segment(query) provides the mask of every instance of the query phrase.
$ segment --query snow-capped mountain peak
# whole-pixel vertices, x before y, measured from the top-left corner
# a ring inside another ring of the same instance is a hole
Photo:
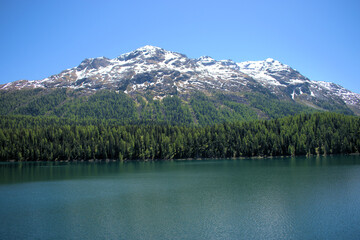
[[[248,61],[237,63],[231,60],[217,60],[206,55],[196,59],[191,59],[180,53],[169,51],[151,45],[147,45],[128,53],[123,54],[116,58],[112,59],[104,57],[84,59],[77,67],[65,70],[60,73],[41,80],[29,81],[23,80],[1,85],[0,90],[8,90],[32,88],[68,88],[91,92],[101,89],[112,89],[118,91],[123,91],[128,94],[150,92],[159,98],[166,95],[183,94],[193,91],[221,91],[237,93],[241,92],[262,91],[266,89],[280,98],[297,101],[302,101],[306,104],[313,102],[317,99],[342,101],[348,105],[355,106],[360,110],[360,94],[353,93],[336,84],[331,83],[311,81],[289,66],[271,58],[260,61]]]
[[[120,55],[117,59],[120,61],[128,61],[132,59],[133,61],[142,60],[149,60],[162,61],[176,58],[185,57],[187,57],[185,55],[178,53],[165,50],[161,48],[149,45],[145,45],[147,46],[141,47],[131,52]]]
[[[271,58],[267,58],[266,60],[260,61],[248,61],[237,63],[241,71],[247,74],[255,79],[259,81],[265,86],[269,87],[274,86],[286,86],[290,84],[294,84],[303,83],[309,80],[298,72],[289,66]]]
[[[278,61],[271,58],[267,58],[266,60],[260,61],[248,61],[237,63],[242,70],[247,71],[247,70],[254,71],[268,71],[266,70],[275,71],[286,71],[290,69],[290,67]]]
[[[141,47],[135,50],[140,51],[150,51],[148,52],[154,51],[165,50],[163,49],[162,48],[150,45],[146,45],[142,47]]]
[[[196,60],[198,60],[204,65],[211,65],[216,63],[216,60],[209,56],[201,56],[201,57]]]

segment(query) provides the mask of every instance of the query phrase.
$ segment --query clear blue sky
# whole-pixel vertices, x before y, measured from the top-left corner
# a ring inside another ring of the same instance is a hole
[[[54,0],[35,1],[23,0],[0,0],[0,84],[22,79],[34,80],[41,79],[78,65],[85,58],[105,56],[111,58],[145,45],[154,45],[169,50],[183,53],[192,58],[208,55],[218,60],[231,59],[235,61],[262,60],[271,57],[291,66],[312,80],[328,81],[337,83],[355,92],[360,93],[360,0],[331,1],[327,0],[272,1],[268,0],[219,0],[215,1],[191,0],[172,1],[104,0],[100,1]]]

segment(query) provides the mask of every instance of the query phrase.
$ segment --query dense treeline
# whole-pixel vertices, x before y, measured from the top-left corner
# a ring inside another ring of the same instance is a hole
[[[314,114],[302,114],[280,119],[243,122],[224,123],[208,126],[183,126],[163,124],[129,125],[121,125],[115,120],[73,120],[45,117],[25,117],[3,116],[0,120],[0,161],[14,160],[25,161],[38,161],[107,159],[130,160],[144,159],[217,158],[261,156],[352,153],[360,151],[360,118],[332,113],[316,113]]]

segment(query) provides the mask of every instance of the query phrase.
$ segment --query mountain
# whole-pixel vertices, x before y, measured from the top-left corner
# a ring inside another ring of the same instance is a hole
[[[240,71],[247,74],[259,82],[265,87],[271,90],[274,94],[286,96],[291,96],[292,99],[309,105],[316,108],[317,102],[322,101],[335,101],[341,104],[343,102],[349,107],[358,112],[360,104],[360,94],[354,93],[344,88],[338,84],[320,81],[312,81],[287,65],[283,64],[276,60],[269,58],[264,61],[249,61],[238,63],[236,64],[240,67]],[[315,103],[314,107],[311,103]]]
[[[129,94],[137,92],[151,91],[159,97],[171,94],[187,92],[194,90],[198,90],[205,91],[209,89],[230,90],[236,91],[241,90],[249,90],[249,87],[255,87],[259,84],[253,79],[240,71],[236,63],[232,61],[216,61],[209,57],[202,57],[198,59],[189,59],[185,55],[168,51],[157,47],[149,46],[145,46],[132,52],[121,55],[114,59],[109,59],[104,57],[89,59],[85,59],[79,66],[69,69],[45,79],[36,81],[26,81],[24,80],[10,83],[0,87],[2,90],[13,89],[46,88],[55,88],[64,87],[74,89],[83,89],[91,91],[102,89],[121,90]]]
[[[145,46],[113,59],[103,57],[86,59],[78,66],[41,80],[28,81],[22,80],[0,85],[0,99],[3,104],[0,108],[0,114],[19,114],[94,117],[117,118],[125,111],[130,111],[131,119],[157,119],[168,120],[170,115],[178,122],[183,115],[188,122],[203,123],[219,122],[238,119],[271,118],[287,115],[291,115],[299,111],[333,111],[348,114],[360,114],[360,94],[354,93],[334,83],[312,81],[291,67],[269,58],[264,61],[251,61],[236,63],[231,60],[222,60],[218,61],[208,56],[192,59],[183,54],[169,51],[153,46]],[[96,111],[90,106],[98,106],[104,108]],[[166,101],[153,102],[162,99]],[[124,106],[119,110],[119,104]],[[104,109],[109,109],[106,114]]]

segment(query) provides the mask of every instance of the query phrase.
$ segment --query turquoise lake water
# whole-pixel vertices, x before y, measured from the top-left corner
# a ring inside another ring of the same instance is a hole
[[[178,161],[123,163],[118,162],[38,163],[0,163],[0,239],[7,239],[360,239],[360,156],[327,156],[329,157],[222,160]]]

